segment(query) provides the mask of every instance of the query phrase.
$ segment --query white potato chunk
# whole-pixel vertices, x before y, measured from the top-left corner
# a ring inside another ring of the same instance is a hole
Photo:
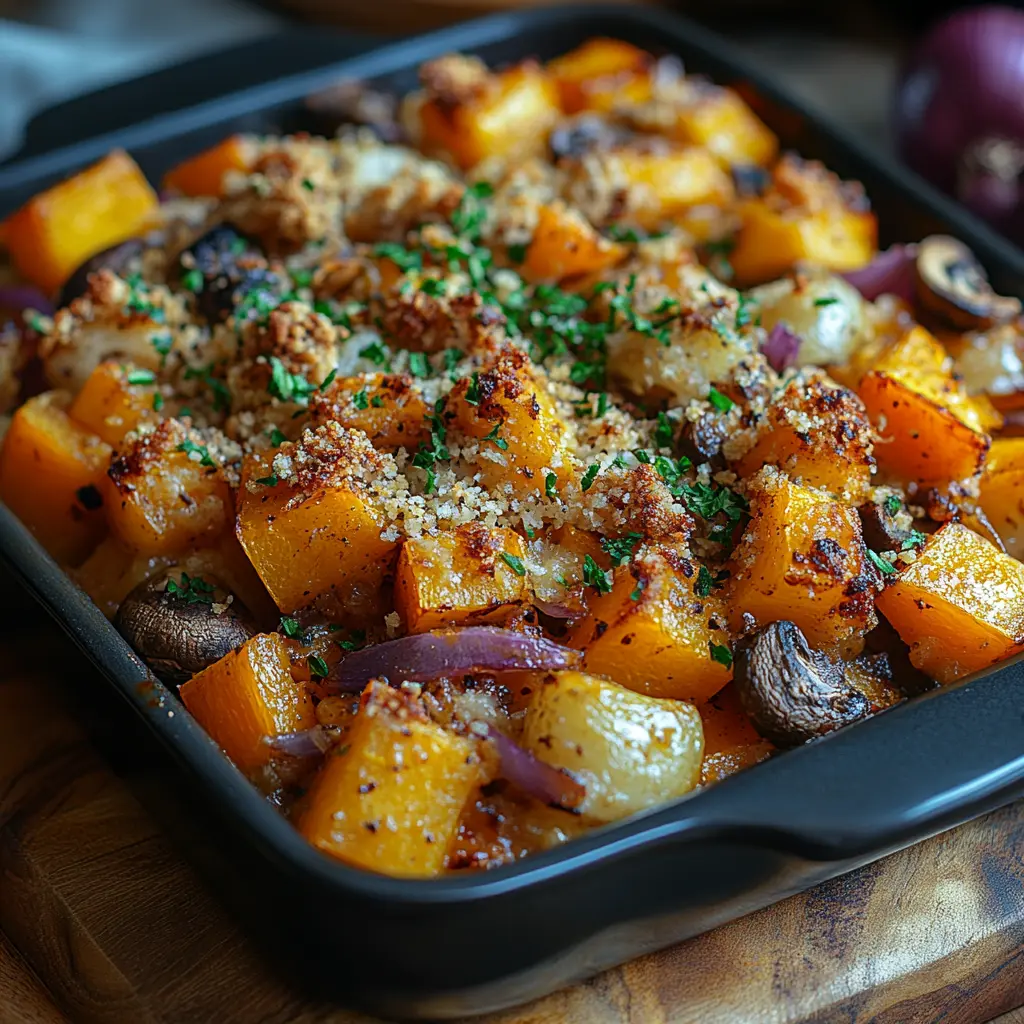
[[[693,790],[699,781],[704,743],[701,718],[694,706],[681,701],[648,697],[613,682],[577,672],[560,672],[548,677],[537,690],[526,713],[521,743],[541,760],[572,772],[584,783],[588,794],[580,811],[602,822],[614,821],[681,796]]]
[[[868,329],[864,300],[856,289],[843,279],[823,271],[808,271],[795,278],[786,277],[753,289],[748,293],[752,315],[761,319],[762,326],[768,331],[780,321],[803,339],[797,359],[798,366],[845,364],[862,341]]]

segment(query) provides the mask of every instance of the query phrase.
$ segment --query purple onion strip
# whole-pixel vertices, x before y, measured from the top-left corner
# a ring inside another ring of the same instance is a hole
[[[562,603],[546,601],[535,596],[533,600],[534,606],[545,615],[553,619],[566,620],[571,619],[580,614],[580,611]]]
[[[46,316],[52,315],[56,308],[53,302],[42,293],[39,289],[29,285],[0,285],[0,307],[21,314],[24,309],[32,309]]]
[[[330,748],[332,744],[331,736],[323,726],[317,725],[308,729],[266,737],[265,742],[279,753],[298,758],[310,758],[323,756]]]
[[[586,798],[586,788],[564,771],[537,759],[532,753],[521,747],[495,727],[487,725],[487,736],[494,744],[499,755],[501,776],[528,794],[550,806],[569,811],[576,811]]]
[[[761,351],[765,356],[769,364],[777,373],[781,373],[794,364],[798,356],[801,344],[801,338],[790,330],[785,324],[780,322],[775,324],[769,332],[765,341],[761,346]]]
[[[915,265],[917,245],[895,245],[877,255],[864,267],[839,275],[858,290],[866,300],[873,301],[883,294],[892,294],[908,302],[913,302],[915,294]]]
[[[573,668],[579,664],[580,653],[549,640],[497,627],[477,626],[417,634],[382,643],[350,653],[334,666],[324,682],[325,688],[345,692],[359,691],[372,679],[383,678],[394,684],[409,681],[427,682],[447,676],[482,671],[552,671]]]

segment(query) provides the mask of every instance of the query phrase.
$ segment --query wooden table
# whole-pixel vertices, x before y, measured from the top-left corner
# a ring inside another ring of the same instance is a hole
[[[147,746],[127,736],[133,720],[69,643],[15,592],[0,632],[0,1024],[46,1024],[67,1019],[75,1024],[292,1024],[368,1022],[366,1018],[307,1002],[276,978],[133,794],[141,786],[170,786],[166,775],[146,779]],[[652,955],[520,1010],[489,1017],[486,1024],[746,1024],[750,1022],[982,1022],[1024,1002],[1024,804],[1018,804],[657,955]]]

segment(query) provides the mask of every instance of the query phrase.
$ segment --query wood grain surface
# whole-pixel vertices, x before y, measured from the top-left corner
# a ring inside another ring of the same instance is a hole
[[[173,777],[149,773],[150,749],[134,735],[131,717],[54,627],[21,609],[0,634],[0,1023],[5,1024],[253,1024],[369,1023],[367,1018],[303,1000],[264,963],[133,793],[148,786],[173,790]],[[1024,1002],[1024,805],[1016,805],[657,955],[644,958],[521,1009],[487,1018],[486,1024],[721,1024],[876,1021],[891,1024],[983,1022]]]

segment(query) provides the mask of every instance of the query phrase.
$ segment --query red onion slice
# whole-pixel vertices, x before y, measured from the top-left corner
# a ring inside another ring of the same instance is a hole
[[[55,311],[54,303],[37,288],[29,285],[9,284],[11,285],[0,285],[0,307],[14,313],[21,314],[23,310],[30,308],[46,316],[52,315]]]
[[[521,747],[495,727],[487,725],[487,736],[494,744],[499,755],[501,776],[535,798],[550,806],[569,811],[577,811],[587,796],[585,787],[565,771],[537,759],[532,753]]]
[[[552,641],[497,627],[479,626],[417,634],[382,643],[350,653],[332,668],[324,682],[325,688],[347,692],[359,691],[372,679],[384,678],[395,685],[404,681],[428,682],[445,676],[465,674],[475,671],[549,671],[573,668],[579,663],[580,653]]]
[[[777,373],[781,373],[795,363],[801,346],[801,338],[789,329],[785,324],[780,322],[774,325],[769,332],[767,337],[760,347],[769,364]]]
[[[839,275],[856,288],[866,300],[873,301],[883,294],[892,294],[908,302],[913,302],[915,294],[915,265],[917,246],[897,244],[876,255],[868,265],[857,270],[843,273]]]
[[[545,615],[553,619],[564,620],[571,619],[581,614],[580,610],[561,603],[548,601],[542,599],[535,596],[533,600],[534,606]]]
[[[279,753],[298,758],[310,758],[323,756],[332,746],[332,740],[328,731],[322,725],[316,725],[308,729],[266,737],[265,742]]]

